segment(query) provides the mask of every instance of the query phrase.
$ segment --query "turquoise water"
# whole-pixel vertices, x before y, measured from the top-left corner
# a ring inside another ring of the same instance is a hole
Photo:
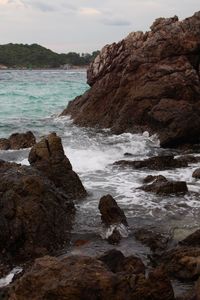
[[[0,71],[0,72],[0,137],[7,136],[16,131],[21,132],[27,130],[31,130],[36,133],[42,133],[42,128],[48,126],[47,122],[44,120],[54,115],[59,114],[66,106],[69,101],[70,100],[83,93],[88,87],[86,83],[86,71],[44,70],[35,70],[31,71],[27,70],[16,70]]]

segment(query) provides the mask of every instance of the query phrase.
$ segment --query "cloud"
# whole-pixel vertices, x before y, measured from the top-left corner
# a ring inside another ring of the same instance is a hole
[[[93,16],[102,14],[101,13],[101,11],[94,8],[84,7],[85,8],[80,8],[79,13],[82,15],[88,15]]]

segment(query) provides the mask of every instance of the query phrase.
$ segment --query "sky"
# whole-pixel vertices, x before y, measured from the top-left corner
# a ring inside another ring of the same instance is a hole
[[[28,44],[37,43],[53,50],[59,53],[65,53],[70,51],[81,52],[91,52],[102,48],[104,45],[119,41],[133,31],[147,31],[155,19],[159,17],[168,17],[176,15],[181,19],[188,17],[200,10],[200,0],[0,0],[0,44],[13,43],[24,43]]]

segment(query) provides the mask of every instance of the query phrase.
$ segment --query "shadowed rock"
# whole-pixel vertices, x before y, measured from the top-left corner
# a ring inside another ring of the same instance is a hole
[[[65,155],[64,152],[60,137],[59,137],[54,133],[52,133],[35,145],[31,150],[28,158],[31,166],[37,169],[45,175],[49,179],[54,182],[55,186],[62,189],[65,193],[65,194],[74,199],[81,198],[85,197],[87,195],[86,191],[81,182],[78,176],[72,169],[71,163]]]
[[[11,135],[8,139],[1,138],[0,141],[0,150],[10,150],[8,149],[14,150],[18,150],[20,149],[32,147],[36,142],[36,141],[35,137],[31,131],[29,131],[25,133],[15,133]]]
[[[150,184],[146,184],[138,188],[148,192],[153,192],[160,195],[177,194],[184,194],[188,192],[188,190],[186,182],[182,181],[170,181],[165,178],[166,177],[159,175],[161,176],[152,176],[151,181],[150,181],[150,177],[149,177],[145,179],[149,181],[148,182],[154,181]]]
[[[140,169],[147,168],[153,170],[165,170],[169,169],[186,167],[188,166],[187,162],[178,160],[179,159],[175,159],[173,155],[169,155],[167,156],[157,156],[148,158],[141,161],[137,161],[123,160],[115,162],[114,165],[118,166],[134,168],[135,169]]]
[[[199,79],[200,47],[200,11],[180,22],[177,17],[169,18],[158,18],[151,27],[151,31],[145,33],[141,32],[133,32],[120,42],[105,46],[90,66],[87,74],[88,82],[91,87],[85,94],[70,102],[62,114],[67,114],[71,115],[75,123],[82,126],[97,126],[103,128],[111,128],[115,133],[148,131],[152,133],[157,133],[162,147],[174,147],[184,144],[193,144],[199,142],[200,132],[200,83]]]
[[[99,204],[99,208],[101,215],[102,222],[107,226],[115,224],[124,224],[125,226],[129,226],[128,225],[125,214],[124,213],[120,208],[114,198],[110,195],[106,195],[101,198]]]
[[[190,247],[200,247],[200,230],[196,230],[195,232],[191,234],[181,241],[180,240],[179,244],[182,245]]]
[[[150,273],[147,279],[143,274],[131,274],[128,269],[128,273],[113,273],[108,268],[103,262],[94,258],[87,257],[73,256],[60,259],[47,256],[37,260],[32,268],[20,279],[15,282],[10,292],[10,296],[9,300],[25,300],[29,299],[40,300],[52,299],[67,300],[130,300],[136,299],[145,300],[153,299],[154,300],[174,300],[174,293],[170,282],[163,270],[157,269]]]
[[[195,170],[192,175],[193,178],[200,179],[200,168],[199,168]]]

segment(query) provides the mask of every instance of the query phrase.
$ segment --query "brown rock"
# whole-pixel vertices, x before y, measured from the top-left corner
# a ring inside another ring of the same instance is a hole
[[[182,181],[170,181],[168,180],[164,177],[160,175],[161,176],[155,176],[155,178],[151,184],[146,184],[138,188],[148,192],[153,192],[160,195],[177,194],[184,194],[188,192],[188,190],[186,182]]]
[[[193,172],[192,177],[197,178],[195,179],[200,179],[200,168],[197,169]]]
[[[81,182],[78,176],[72,169],[71,163],[66,156],[65,156],[60,137],[59,137],[54,133],[52,133],[35,145],[31,150],[29,156],[29,161],[32,166],[37,169],[41,172],[48,178],[53,181],[56,187],[60,188],[64,191],[66,195],[73,199],[82,198],[87,195],[86,191]]]
[[[151,31],[145,33],[139,32],[133,32],[120,42],[105,46],[88,69],[88,82],[92,87],[82,96],[69,103],[68,107],[64,110],[63,115],[70,114],[76,124],[83,126],[98,126],[104,128],[111,128],[115,133],[130,132],[141,132],[147,130],[151,133],[158,133],[162,147],[175,147],[187,143],[198,143],[200,134],[200,92],[199,69],[200,34],[200,11],[191,17],[181,21],[176,17],[166,19],[162,18],[156,20],[151,27]]]
[[[181,280],[193,280],[199,277],[200,273],[200,248],[196,247],[187,247],[181,246],[164,253],[162,256],[162,262],[165,268],[165,269],[170,276],[177,278]]]
[[[200,229],[198,230],[197,230],[191,234],[181,241],[180,240],[179,244],[182,245],[190,247],[200,247]]]
[[[125,257],[122,252],[118,250],[113,249],[109,251],[108,251],[98,258],[100,260],[106,264],[111,271],[115,273],[122,272],[128,273],[131,274],[141,274],[139,273],[145,274],[145,267],[141,259],[133,255],[128,257]]]
[[[135,238],[138,240],[142,243],[146,245],[154,252],[158,250],[158,251],[165,250],[169,241],[169,239],[170,237],[165,235],[148,229],[142,228],[135,230],[134,233]]]
[[[14,150],[18,150],[20,149],[32,147],[36,142],[36,141],[35,137],[31,131],[29,131],[25,133],[15,133],[11,135],[8,139],[0,139],[0,150],[10,150],[8,149]]]
[[[142,274],[137,275],[128,273],[111,273],[104,263],[94,258],[74,256],[60,259],[47,256],[37,260],[31,270],[14,283],[9,300],[25,300],[29,299],[36,300],[57,299],[62,300],[131,300],[135,299],[146,300],[152,299],[155,300],[175,300],[173,290],[169,280],[162,270],[157,269],[150,273],[148,279]]]
[[[51,181],[43,176],[40,172],[33,168],[12,163],[0,161],[0,248],[0,260],[10,262],[25,261],[47,253],[53,253],[58,249],[62,248],[69,241],[71,225],[75,210],[71,199],[67,198],[64,193],[57,189]]]
[[[123,160],[115,162],[114,165],[120,166],[133,168],[137,169],[146,168],[153,170],[164,170],[176,168],[186,167],[188,166],[187,162],[175,159],[173,155],[169,155],[167,156],[158,156],[152,157],[145,159],[142,161],[137,161]]]
[[[123,224],[126,226],[128,225],[125,214],[124,213],[120,208],[114,198],[110,195],[106,195],[101,198],[99,204],[99,208],[101,215],[102,222],[107,226],[115,224]]]

